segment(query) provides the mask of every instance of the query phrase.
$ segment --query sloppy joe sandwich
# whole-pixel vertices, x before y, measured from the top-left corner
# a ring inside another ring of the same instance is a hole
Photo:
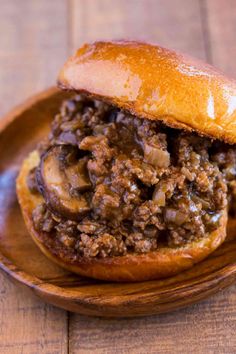
[[[25,160],[17,180],[17,194],[27,228],[35,242],[49,258],[63,267],[81,275],[111,281],[139,281],[162,278],[176,274],[189,268],[209,255],[225,240],[227,221],[236,214],[236,83],[209,65],[173,51],[149,44],[130,41],[100,42],[85,45],[66,62],[59,75],[58,84],[61,89],[74,91],[74,96],[64,101],[52,121],[50,133]]]

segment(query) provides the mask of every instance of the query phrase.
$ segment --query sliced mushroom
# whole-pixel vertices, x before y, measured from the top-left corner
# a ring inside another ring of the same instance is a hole
[[[76,191],[82,192],[87,190],[91,188],[91,183],[88,174],[87,167],[86,169],[88,159],[85,157],[81,159],[76,163],[71,165],[67,168],[65,170],[65,174],[69,183],[73,189],[78,190]]]
[[[79,220],[87,214],[90,210],[89,204],[84,195],[80,194],[74,195],[70,193],[71,187],[70,183],[66,175],[65,170],[66,168],[63,169],[61,165],[61,161],[60,157],[65,153],[66,146],[55,146],[50,149],[42,156],[41,160],[40,165],[37,171],[37,181],[41,192],[50,210],[54,213],[72,220]]]

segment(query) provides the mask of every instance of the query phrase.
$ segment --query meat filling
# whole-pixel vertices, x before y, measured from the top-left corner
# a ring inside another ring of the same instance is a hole
[[[214,142],[207,138],[169,128],[158,122],[140,118],[96,100],[92,100],[84,96],[77,96],[63,103],[59,113],[53,120],[50,135],[38,148],[41,158],[40,164],[36,170],[32,170],[28,177],[28,186],[32,193],[41,193],[45,201],[33,211],[34,228],[47,234],[75,257],[104,257],[124,255],[128,253],[143,253],[155,250],[160,246],[181,247],[187,243],[205,237],[219,226],[219,221],[223,210],[228,204],[229,212],[236,215],[236,148],[222,143]]]

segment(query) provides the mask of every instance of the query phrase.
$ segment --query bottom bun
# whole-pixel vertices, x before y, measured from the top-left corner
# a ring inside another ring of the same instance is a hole
[[[226,237],[227,211],[224,212],[221,218],[219,228],[211,233],[203,239],[188,244],[183,247],[177,248],[160,247],[157,251],[141,254],[130,254],[123,256],[100,258],[88,258],[82,257],[75,261],[64,252],[59,252],[52,234],[40,233],[35,230],[32,218],[32,212],[35,207],[43,201],[42,197],[31,193],[27,187],[26,178],[30,169],[38,165],[39,159],[37,152],[33,152],[24,162],[17,180],[17,194],[27,229],[35,242],[46,256],[54,262],[66,269],[81,275],[98,279],[120,282],[128,282],[151,280],[171,276],[181,272],[191,267],[205,258],[223,243]]]

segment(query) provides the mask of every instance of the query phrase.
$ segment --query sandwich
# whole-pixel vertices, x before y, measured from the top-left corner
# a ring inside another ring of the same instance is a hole
[[[58,76],[58,86],[63,90],[71,91],[73,95],[62,103],[52,121],[50,133],[24,161],[17,179],[17,195],[26,226],[33,239],[45,255],[62,267],[83,276],[115,282],[136,282],[169,277],[184,271],[205,258],[223,243],[226,237],[227,223],[235,218],[236,208],[236,83],[211,66],[188,56],[154,45],[132,41],[114,41],[85,44],[64,65]]]

